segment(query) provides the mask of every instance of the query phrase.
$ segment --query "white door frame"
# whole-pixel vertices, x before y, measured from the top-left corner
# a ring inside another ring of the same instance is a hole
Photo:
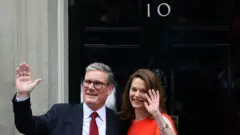
[[[49,92],[49,102],[48,106],[51,107],[53,104],[58,103],[68,103],[68,95],[69,91],[68,84],[69,77],[68,76],[68,26],[68,0],[49,0],[48,3],[48,31],[49,59],[49,86],[48,84]]]
[[[57,24],[58,27],[57,27],[58,51],[58,89],[58,96],[57,101],[61,103],[66,102],[68,102],[68,79],[69,81],[68,72],[68,64],[69,66],[68,59],[68,0],[58,0],[57,7],[58,7],[57,10],[58,17]]]

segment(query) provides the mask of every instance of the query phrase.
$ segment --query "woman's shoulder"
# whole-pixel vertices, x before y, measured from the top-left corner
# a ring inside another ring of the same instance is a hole
[[[163,118],[167,119],[171,121],[173,121],[172,117],[168,114],[166,113],[161,113],[163,117]]]

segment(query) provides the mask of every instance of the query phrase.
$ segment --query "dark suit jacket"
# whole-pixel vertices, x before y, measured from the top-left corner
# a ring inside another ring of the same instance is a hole
[[[53,105],[51,109],[45,114],[40,116],[32,116],[32,112],[30,106],[30,99],[21,102],[17,102],[15,96],[12,101],[13,103],[15,125],[19,132],[20,132],[27,135],[82,135],[83,113],[83,108],[82,104],[57,104]],[[118,118],[113,111],[107,108],[106,113],[106,121],[107,119],[106,128],[106,135],[118,135],[119,133],[119,120]]]

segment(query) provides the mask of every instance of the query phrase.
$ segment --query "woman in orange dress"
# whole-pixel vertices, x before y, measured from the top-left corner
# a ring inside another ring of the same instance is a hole
[[[123,130],[122,134],[131,135],[177,135],[176,129],[172,119],[166,112],[165,107],[165,94],[163,89],[161,85],[160,79],[151,71],[147,69],[141,69],[137,71],[132,75],[131,75],[126,85],[123,97],[123,101],[120,113],[122,120],[126,121],[130,121],[129,126],[125,123],[124,126],[127,126],[125,134]]]

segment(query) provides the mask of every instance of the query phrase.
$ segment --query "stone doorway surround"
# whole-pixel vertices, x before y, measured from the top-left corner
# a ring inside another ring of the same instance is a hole
[[[15,69],[18,64],[23,61],[29,63],[31,67],[31,72],[34,80],[37,76],[43,80],[40,85],[31,93],[31,98],[33,114],[39,115],[45,113],[54,103],[64,103],[68,102],[68,0],[1,0],[0,3],[0,74],[0,84],[1,88],[0,101],[0,133],[6,135],[15,135],[20,134],[16,131],[13,119],[12,105],[11,101],[15,91]]]

